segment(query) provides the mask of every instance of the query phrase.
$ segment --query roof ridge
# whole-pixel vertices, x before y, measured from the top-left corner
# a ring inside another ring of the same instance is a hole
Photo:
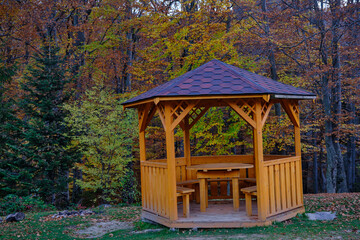
[[[223,65],[224,65],[234,73],[235,73],[248,82],[249,82],[253,84],[257,87],[258,87],[258,90],[264,90],[262,91],[266,90],[264,91],[270,92],[269,89],[265,88],[261,86],[257,83],[251,80],[244,76],[241,76],[238,72],[233,69],[233,67],[237,68],[237,69],[245,71],[253,74],[256,74],[249,71],[242,69],[239,68],[235,66],[233,66],[229,64],[227,64],[221,61],[217,60],[217,61]],[[270,79],[274,81],[276,80]],[[261,76],[264,77],[266,76]]]
[[[206,64],[212,61],[212,60],[204,64],[202,64],[202,65],[187,72],[177,77],[166,82],[167,83],[169,83],[169,84],[170,85],[166,87],[172,87],[176,84],[178,83],[186,77],[192,78],[190,77],[193,77],[188,75],[191,75],[195,70],[202,69],[203,69]],[[166,90],[164,89],[163,89],[159,92],[158,93],[160,94],[164,91]],[[171,82],[172,82],[171,85],[170,82]]]

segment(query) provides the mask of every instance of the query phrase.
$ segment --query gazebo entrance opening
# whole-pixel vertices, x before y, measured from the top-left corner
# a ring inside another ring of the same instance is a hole
[[[314,98],[313,94],[296,88],[275,82],[266,78],[263,83],[251,81],[243,78],[250,78],[259,81],[260,76],[241,71],[229,65],[214,60],[190,72],[161,86],[139,96],[124,103],[124,107],[137,107],[139,116],[139,134],[143,217],[170,227],[183,228],[201,227],[205,228],[222,227],[243,227],[270,224],[273,220],[281,221],[292,217],[299,213],[304,211],[303,204],[301,162],[300,135],[300,125],[298,99]],[[227,107],[228,106],[250,125],[253,131],[253,139],[254,155],[205,156],[191,156],[190,149],[190,130],[194,125],[206,112],[211,107]],[[295,152],[294,156],[263,155],[263,127],[274,103],[280,103],[294,126],[294,138]],[[158,113],[165,131],[166,141],[166,159],[146,160],[145,129],[156,112]],[[175,158],[174,129],[179,125],[183,132],[184,152],[184,157]],[[217,79],[208,80],[209,72],[224,73]],[[247,200],[239,202],[241,192],[245,194]],[[189,90],[192,86],[200,95],[195,95]],[[270,93],[275,87],[280,88],[279,92]],[[218,202],[208,201],[210,199],[222,199]],[[219,94],[210,94],[218,88]],[[231,76],[230,83],[222,81],[230,78],[227,76]],[[175,89],[175,96],[168,96]],[[227,86],[231,86],[231,90],[226,90]],[[222,89],[228,94],[221,94]],[[188,202],[190,194],[192,201]],[[283,95],[291,93],[296,95]],[[246,88],[246,92],[241,91]]]

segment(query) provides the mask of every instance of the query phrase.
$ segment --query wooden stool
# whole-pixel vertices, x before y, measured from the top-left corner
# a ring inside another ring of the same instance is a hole
[[[189,196],[189,195],[194,192],[195,192],[195,190],[190,188],[180,187],[178,185],[176,189],[177,193],[177,197],[182,196],[183,200],[183,214],[186,218],[190,216]]]
[[[252,215],[252,196],[257,196],[257,186],[250,186],[252,187],[242,188],[241,190],[245,195],[246,209],[247,215],[250,216]]]

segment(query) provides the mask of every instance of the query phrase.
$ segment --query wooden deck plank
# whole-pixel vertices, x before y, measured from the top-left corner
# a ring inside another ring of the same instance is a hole
[[[258,220],[257,216],[247,217],[245,210],[245,200],[240,200],[240,208],[238,212],[233,211],[232,201],[223,202],[225,201],[219,202],[210,201],[208,210],[204,213],[200,212],[200,205],[192,202],[190,205],[190,217],[186,218],[182,216],[182,204],[178,204],[179,219],[175,221],[171,221],[168,219],[146,211],[142,211],[142,217],[164,225],[170,228],[235,228],[246,227],[265,226],[269,225],[274,221],[283,221],[296,216],[296,214],[304,212],[304,208],[300,207],[268,218],[264,221]],[[254,201],[254,213],[257,214],[257,208]]]
[[[242,199],[238,211],[234,211],[233,203],[230,199],[229,201],[210,201],[206,212],[201,212],[199,204],[193,203],[195,202],[190,203],[190,218],[179,217],[178,222],[199,222],[197,221],[206,222],[214,222],[218,221],[227,222],[239,221],[256,222],[257,220],[257,216],[253,216],[249,217],[246,214],[245,205],[245,201]],[[178,208],[179,214],[182,210],[182,207],[179,203]],[[258,208],[254,207],[254,215],[257,215],[257,209]],[[256,207],[256,199],[253,202]]]

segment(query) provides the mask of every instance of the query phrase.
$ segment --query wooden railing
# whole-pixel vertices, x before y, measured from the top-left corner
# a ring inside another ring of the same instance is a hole
[[[301,169],[301,157],[295,156],[296,157],[291,157],[274,160],[265,161],[264,165],[265,181],[266,185],[265,189],[266,191],[264,195],[267,199],[268,211],[268,216],[275,215],[303,205],[303,196],[301,180],[302,176]]]
[[[180,158],[176,158],[176,182],[183,181],[187,180],[186,171],[186,163],[185,158],[181,157]],[[162,163],[166,164],[167,160],[165,159],[159,159],[155,160],[151,160],[147,161],[147,163],[150,162],[158,163]]]
[[[265,192],[264,194],[268,208],[268,212],[267,216],[272,216],[298,207],[303,206],[301,162],[301,157],[277,156],[264,156],[265,160],[263,164],[265,176]],[[168,173],[166,159],[152,160],[141,163],[143,191],[142,198],[143,209],[164,217],[169,217],[169,205],[167,192]],[[231,156],[211,156],[191,157],[191,161],[193,165],[206,163],[227,162],[254,163],[253,155],[233,155]],[[231,181],[223,180],[217,180],[209,181],[209,199],[228,199],[232,198],[232,190]],[[186,162],[185,158],[176,158],[176,181],[179,182],[189,180],[196,179],[196,171],[192,171],[186,170]],[[240,175],[241,178],[255,178],[255,168],[241,170]],[[248,183],[239,181],[240,188],[247,187],[251,185],[255,185],[255,183]]]
[[[147,161],[141,163],[142,173],[142,184],[144,184],[143,188],[142,197],[142,205],[144,210],[151,212],[164,217],[169,217],[169,204],[167,194],[167,179],[168,173],[167,164],[163,162],[159,161]]]

